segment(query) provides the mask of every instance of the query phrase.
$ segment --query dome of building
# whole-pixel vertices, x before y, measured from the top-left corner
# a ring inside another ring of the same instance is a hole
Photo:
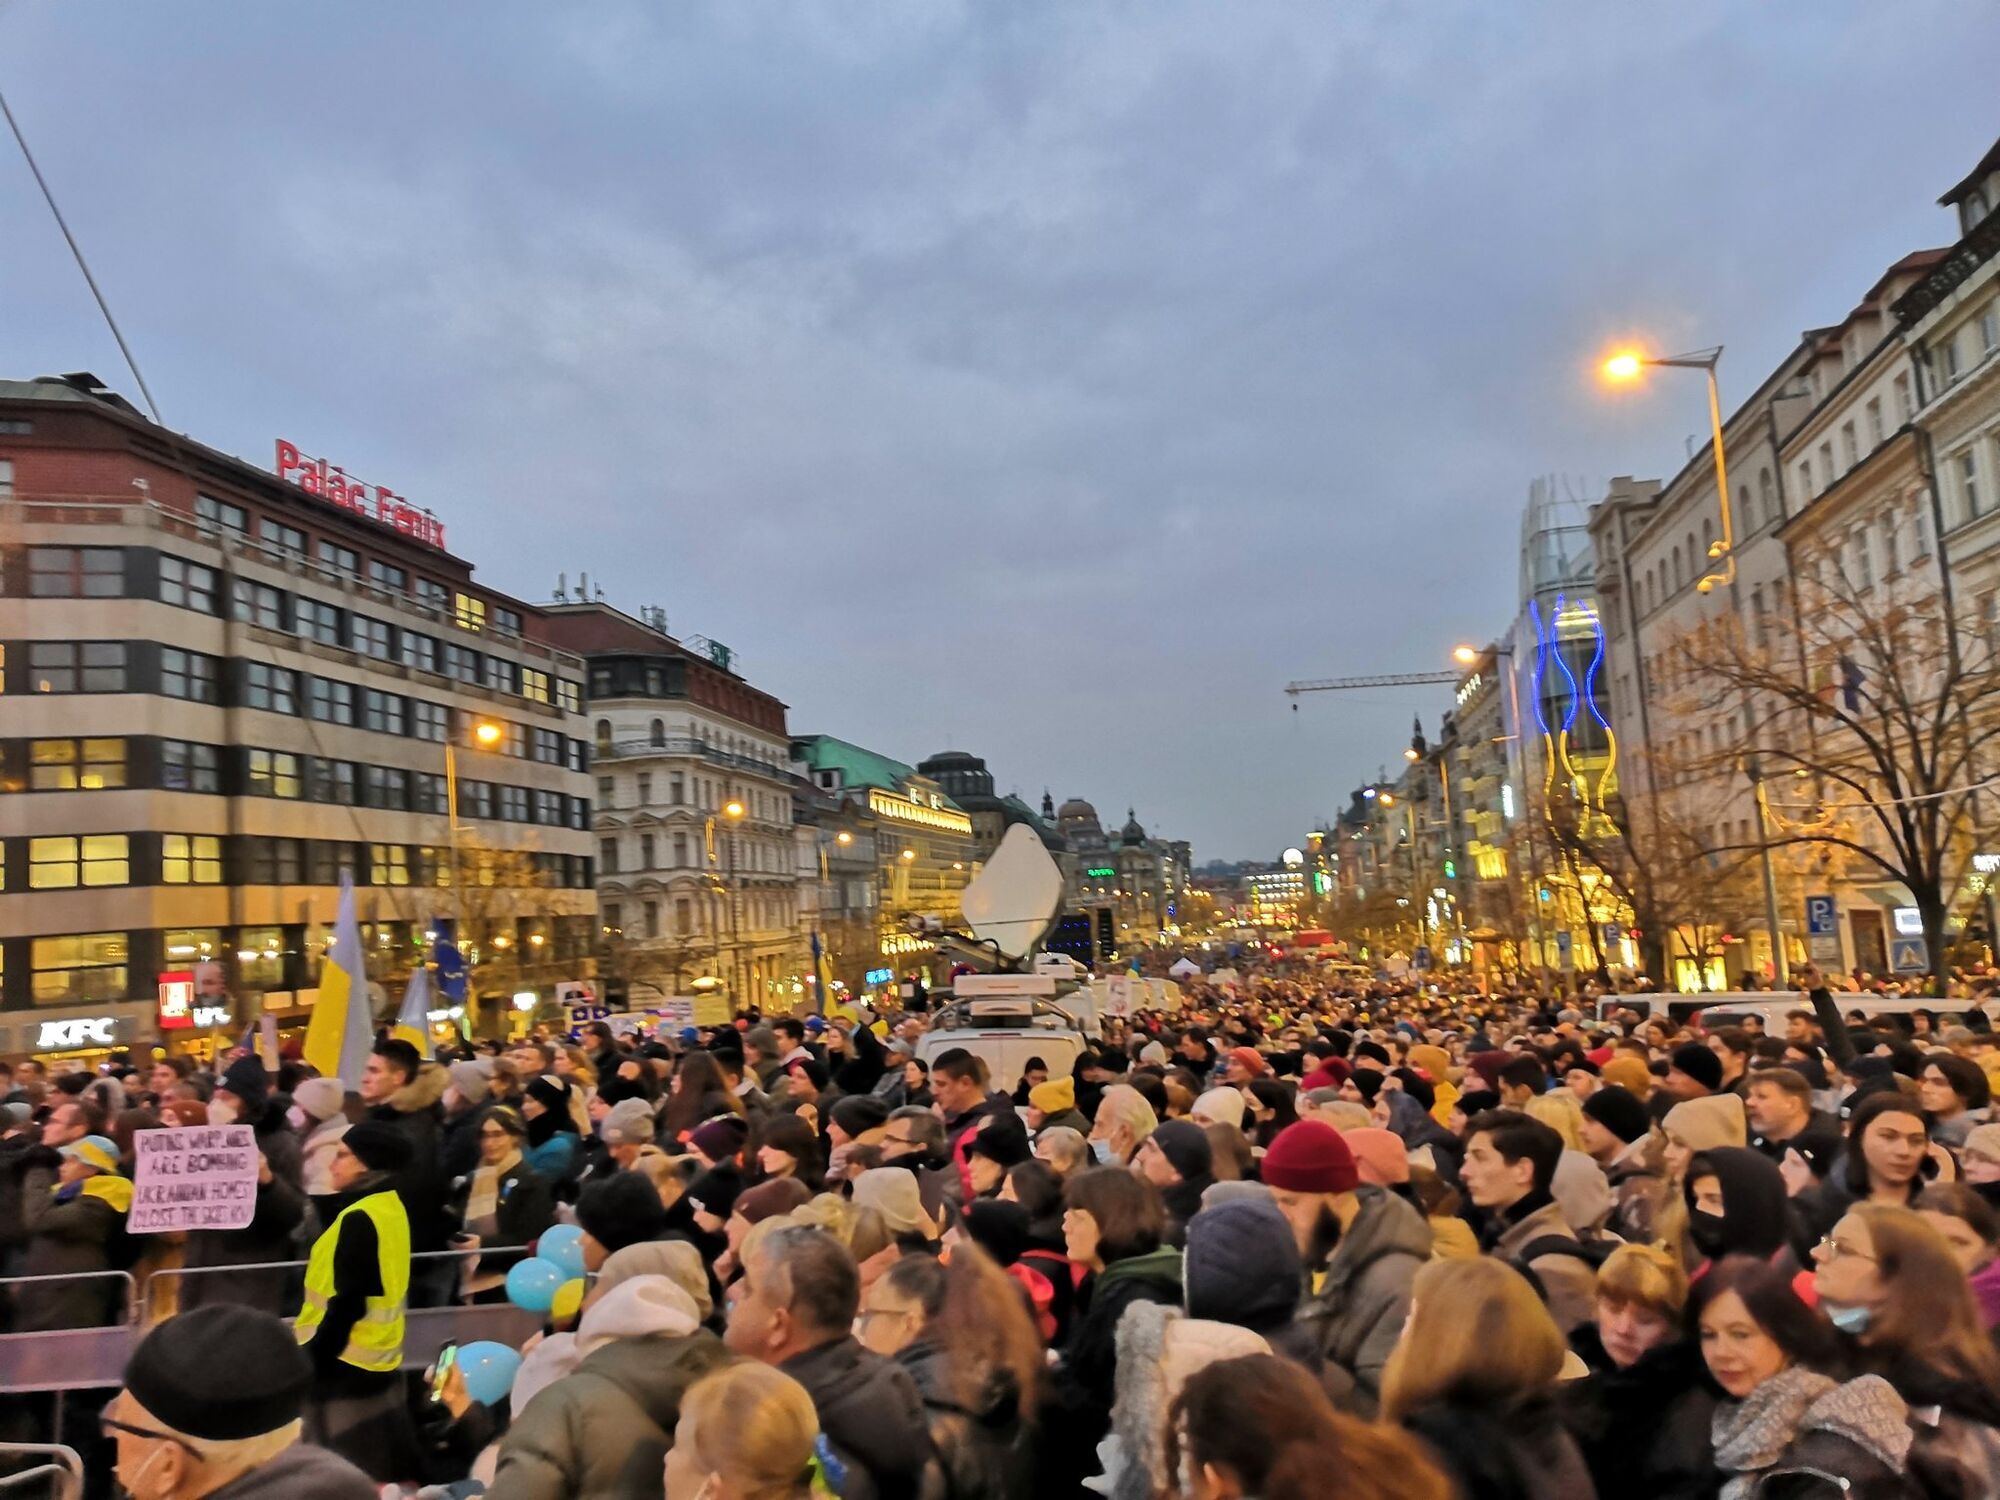
[[[1057,815],[1059,820],[1064,822],[1079,821],[1087,821],[1094,824],[1098,821],[1098,816],[1093,805],[1081,798],[1072,798],[1065,801],[1059,809]]]
[[[1120,834],[1121,842],[1128,847],[1142,846],[1146,841],[1146,833],[1143,827],[1137,822],[1135,810],[1128,807],[1128,819]]]

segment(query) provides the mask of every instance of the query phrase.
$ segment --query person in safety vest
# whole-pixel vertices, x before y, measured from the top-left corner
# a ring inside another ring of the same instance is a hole
[[[309,1254],[303,1302],[293,1328],[313,1367],[314,1381],[305,1416],[307,1437],[346,1458],[379,1483],[415,1478],[421,1462],[402,1391],[401,1366],[411,1264],[410,1220],[394,1186],[394,1174],[407,1163],[412,1146],[393,1124],[367,1119],[350,1127],[337,1146],[329,1170],[335,1193],[330,1220]]]

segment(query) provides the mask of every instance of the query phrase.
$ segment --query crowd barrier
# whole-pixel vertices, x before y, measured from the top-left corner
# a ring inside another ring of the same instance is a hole
[[[57,1444],[0,1443],[0,1500],[16,1495],[32,1495],[50,1500],[80,1500],[84,1479],[82,1461],[74,1449]]]

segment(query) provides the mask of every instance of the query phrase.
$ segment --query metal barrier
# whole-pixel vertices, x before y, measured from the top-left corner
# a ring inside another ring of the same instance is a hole
[[[64,1445],[0,1443],[0,1467],[10,1466],[13,1460],[30,1460],[39,1456],[47,1460],[29,1468],[0,1473],[0,1493],[24,1490],[42,1481],[49,1481],[49,1487],[34,1493],[52,1496],[54,1500],[80,1500],[84,1481],[82,1460],[75,1450]]]
[[[118,1386],[135,1336],[133,1320],[135,1301],[134,1277],[127,1271],[90,1272],[0,1279],[0,1294],[16,1288],[48,1287],[50,1283],[116,1279],[125,1284],[123,1321],[105,1326],[0,1334],[0,1392],[46,1392]]]

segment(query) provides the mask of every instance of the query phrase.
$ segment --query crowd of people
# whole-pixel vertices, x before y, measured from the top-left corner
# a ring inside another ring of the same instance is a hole
[[[130,1270],[154,1323],[102,1415],[97,1457],[136,1498],[426,1494],[536,1500],[665,1495],[677,1500],[1060,1500],[1087,1493],[1127,1500],[1523,1500],[2000,1496],[2000,1048],[1975,999],[1868,1022],[1810,972],[1781,1035],[1752,1025],[1690,1033],[1637,997],[1457,994],[1412,984],[1345,986],[1278,965],[1226,986],[1188,983],[1181,1010],[1111,1019],[1067,1075],[1034,1059],[1009,1078],[964,1048],[924,1049],[925,1013],[741,1018],[727,1027],[467,1045],[433,1058],[386,1036],[352,1081],[236,1052],[209,1071],[172,1058],[57,1076],[25,1064],[0,1081],[0,1270],[13,1277]],[[263,1161],[250,1225],[169,1237],[125,1234],[134,1131],[194,1122],[250,1124]],[[567,1235],[586,1273],[581,1299],[550,1304],[503,1387],[404,1367],[408,1309],[507,1300],[512,1272]],[[0,1326],[19,1333],[118,1321],[115,1277],[13,1285]]]

